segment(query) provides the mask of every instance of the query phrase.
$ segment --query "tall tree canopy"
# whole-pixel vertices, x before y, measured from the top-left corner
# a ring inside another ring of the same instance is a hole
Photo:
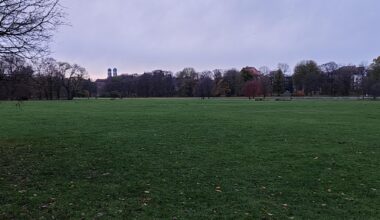
[[[372,64],[371,64],[369,69],[368,76],[366,84],[367,89],[370,94],[375,98],[379,96],[380,96],[380,55],[378,58],[374,59]]]
[[[304,61],[298,64],[295,68],[293,76],[294,83],[296,86],[297,90],[303,90],[306,94],[311,95],[315,92],[317,92],[320,88],[321,71],[318,66],[316,62],[314,61],[308,60],[310,61]]]
[[[283,71],[280,69],[278,69],[278,70],[274,72],[273,83],[273,92],[277,94],[279,97],[285,90],[285,77]]]
[[[374,61],[370,66],[370,76],[371,80],[376,81],[380,81],[380,55],[378,58],[374,59]]]

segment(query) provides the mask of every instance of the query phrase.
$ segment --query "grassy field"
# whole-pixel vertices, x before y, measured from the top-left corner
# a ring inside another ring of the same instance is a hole
[[[380,219],[380,102],[362,101],[328,101],[256,102],[244,100],[149,99],[128,100],[90,100],[39,102],[24,102],[20,109],[12,102],[0,102],[0,219],[53,219],[95,219],[214,219]]]

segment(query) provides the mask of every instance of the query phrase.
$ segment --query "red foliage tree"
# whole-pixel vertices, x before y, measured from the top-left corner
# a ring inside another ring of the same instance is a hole
[[[244,94],[250,99],[252,98],[253,99],[258,96],[262,94],[262,90],[261,86],[260,79],[255,79],[257,80],[252,80],[245,83],[243,90]]]

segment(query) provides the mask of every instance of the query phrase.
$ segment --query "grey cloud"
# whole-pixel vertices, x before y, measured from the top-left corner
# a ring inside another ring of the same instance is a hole
[[[343,63],[359,63],[379,55],[380,45],[377,41],[380,31],[376,24],[380,17],[378,13],[380,2],[376,0],[265,0],[126,0],[61,0],[68,9],[70,26],[62,28],[56,37],[53,46],[54,56],[60,59],[79,63],[88,69],[93,78],[104,76],[106,68],[116,66],[123,72],[131,73],[147,71],[159,68],[177,71],[188,65],[200,70],[219,68],[241,67],[247,65],[275,67],[278,62],[286,62],[292,65],[303,59],[314,59],[319,62],[326,62],[333,60]]]

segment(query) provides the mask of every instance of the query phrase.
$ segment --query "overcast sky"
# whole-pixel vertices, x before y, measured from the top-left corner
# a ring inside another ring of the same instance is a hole
[[[380,56],[380,0],[375,0],[62,0],[62,4],[67,8],[69,26],[62,27],[56,35],[52,48],[53,52],[52,56],[61,61],[67,61],[80,64],[86,68],[92,78],[104,78],[108,67],[117,67],[120,73],[140,73],[157,69],[171,70],[175,72],[187,67],[194,67],[197,71],[232,68],[240,68],[246,66],[267,66],[274,69],[279,62],[285,62],[293,66],[301,60],[313,59],[320,63],[332,61],[342,64],[359,64],[364,61],[368,63],[375,57]]]

